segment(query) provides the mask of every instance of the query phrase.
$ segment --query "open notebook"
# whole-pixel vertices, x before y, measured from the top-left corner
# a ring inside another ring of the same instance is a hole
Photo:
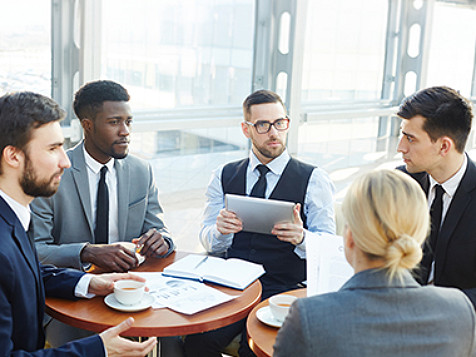
[[[232,258],[226,259],[211,256],[197,255],[191,254],[166,267],[163,271],[163,275],[168,276],[191,279],[209,282],[241,290],[245,289],[249,285],[266,272],[262,265],[249,262],[244,260]]]

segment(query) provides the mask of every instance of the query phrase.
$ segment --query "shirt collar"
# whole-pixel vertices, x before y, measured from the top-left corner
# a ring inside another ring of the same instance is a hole
[[[466,171],[467,167],[467,158],[464,153],[464,159],[460,169],[449,179],[441,184],[446,194],[448,194],[451,199],[454,195]],[[430,175],[429,176],[430,184],[430,188],[429,192],[432,192],[433,187],[439,183]]]
[[[290,157],[287,151],[287,149],[285,149],[281,155],[277,157],[267,164],[266,165],[274,174],[281,175],[284,170],[290,159]],[[253,172],[258,165],[262,164],[256,156],[253,151],[254,150],[250,150],[249,158],[250,162],[250,166]]]
[[[102,164],[100,163],[90,156],[84,146],[83,145],[83,150],[86,164],[90,170],[96,174],[98,174],[103,166],[107,166],[109,172],[112,172],[114,165],[114,159],[110,159],[106,164]]]
[[[23,227],[25,231],[28,231],[29,226],[31,217],[29,206],[25,206],[21,204],[6,194],[4,191],[0,190],[0,195],[6,202],[10,207],[16,215]]]

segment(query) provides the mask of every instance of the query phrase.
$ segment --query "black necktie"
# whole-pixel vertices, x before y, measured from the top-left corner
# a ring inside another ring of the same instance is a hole
[[[251,192],[249,197],[253,197],[264,198],[265,194],[267,185],[266,174],[271,170],[266,166],[262,164],[261,164],[257,166],[257,170],[259,171],[260,175],[258,180],[253,187]]]
[[[436,245],[441,224],[443,203],[442,197],[445,192],[441,185],[435,185],[435,197],[432,203],[430,211],[431,223],[430,245],[431,251],[432,256],[433,254],[432,260],[434,260],[435,253],[436,249]]]
[[[97,198],[96,215],[95,242],[95,243],[100,244],[108,244],[108,233],[109,229],[108,225],[109,217],[109,198],[108,189],[106,184],[106,180],[107,166],[102,166],[100,173],[100,178],[98,186]]]

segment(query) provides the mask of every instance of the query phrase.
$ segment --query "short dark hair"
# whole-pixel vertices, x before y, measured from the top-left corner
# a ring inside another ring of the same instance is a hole
[[[247,121],[251,113],[251,106],[253,105],[269,103],[280,103],[286,111],[285,106],[282,100],[278,94],[272,91],[263,89],[264,90],[258,90],[249,95],[243,102],[243,111],[245,119]]]
[[[99,80],[87,83],[84,85],[76,92],[74,97],[73,108],[76,115],[80,120],[85,118],[94,119],[96,115],[102,108],[103,103],[106,101],[129,101],[130,97],[126,89],[121,85],[115,82],[108,80]]]
[[[471,129],[473,115],[471,102],[454,89],[444,86],[436,86],[421,90],[410,96],[404,99],[397,113],[398,116],[405,119],[410,119],[418,115],[420,115],[425,118],[423,128],[428,134],[431,140],[434,141],[443,136],[448,136],[454,141],[456,150],[461,153],[463,152]]]
[[[51,122],[63,120],[67,113],[52,99],[37,93],[29,92],[17,92],[6,94],[0,98],[0,152],[3,156],[4,149],[8,146],[13,146],[24,151],[32,135],[32,130],[40,127]]]

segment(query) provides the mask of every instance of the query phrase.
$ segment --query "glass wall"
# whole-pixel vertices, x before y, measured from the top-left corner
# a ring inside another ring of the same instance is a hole
[[[15,0],[4,3],[0,12],[0,95],[11,91],[26,90],[38,92],[50,96],[51,92],[51,37],[50,33],[51,27],[51,0]]]
[[[382,84],[384,72],[388,10],[388,2],[380,0],[337,0],[333,1],[318,0],[309,2],[308,16],[306,24],[303,66],[302,98],[305,121],[299,128],[298,157],[319,166],[330,173],[337,173],[332,177],[339,191],[347,184],[350,175],[359,170],[355,168],[374,164],[380,160],[386,159],[388,144],[387,138],[378,139],[380,118],[377,116],[356,114],[356,112],[378,106],[382,95]],[[327,117],[322,112],[330,113]]]
[[[464,7],[446,3],[436,2],[434,10],[434,15],[432,23],[432,34],[430,40],[427,73],[427,86],[441,85],[446,85],[458,90],[465,96],[470,97],[471,93],[472,75],[475,65],[476,51],[476,12],[474,7]]]
[[[302,92],[302,102],[318,102],[328,104],[339,101],[364,101],[380,99],[384,66],[385,49],[388,3],[382,0],[317,0],[309,2],[308,16],[306,24],[303,71]]]
[[[251,90],[254,22],[254,0],[204,0],[199,2],[191,0],[164,1],[148,0],[133,2],[126,0],[104,0],[102,6],[102,46],[101,77],[115,80],[121,83],[129,90],[135,115],[139,120],[143,112],[154,113],[147,118],[157,121],[159,125],[147,132],[134,133],[132,150],[137,154],[155,161],[157,167],[161,168],[159,180],[165,192],[181,191],[182,186],[162,168],[177,162],[177,156],[184,156],[189,163],[191,159],[199,163],[196,168],[180,175],[185,181],[204,187],[211,172],[204,154],[237,151],[242,155],[247,148],[247,143],[238,124],[231,127],[223,127],[218,122],[224,119],[211,112],[210,108],[237,109]],[[160,122],[166,110],[183,110],[184,128],[176,130],[164,130],[160,128]],[[210,123],[207,127],[189,129],[186,123],[199,117],[217,120],[217,124]]]
[[[121,83],[129,90],[135,120],[131,143],[131,152],[150,161],[153,165],[169,225],[176,236],[196,238],[204,200],[203,194],[212,170],[221,164],[246,157],[248,144],[241,131],[241,104],[252,88],[253,63],[270,68],[283,58],[273,54],[274,48],[254,54],[254,35],[267,37],[267,31],[277,31],[272,14],[285,0],[264,1],[256,8],[256,0],[92,0],[88,1],[62,0],[67,12],[55,11],[54,23],[67,33],[73,26],[75,35],[87,32],[85,49],[95,48],[94,58],[100,65],[88,58],[72,59],[73,65],[65,68],[63,78],[74,88],[80,73],[69,73],[94,62],[94,78],[111,79]],[[387,90],[385,101],[381,101],[384,82],[396,88],[402,83],[399,75],[415,65],[419,58],[400,58],[406,45],[403,33],[410,29],[398,27],[408,18],[429,31],[431,37],[420,46],[428,60],[421,71],[424,86],[448,84],[470,97],[476,56],[476,12],[470,1],[432,1],[434,11],[426,16],[407,16],[404,4],[422,5],[423,1],[400,0],[307,0],[304,46],[294,48],[302,63],[302,85],[293,96],[301,100],[301,118],[293,113],[293,123],[298,124],[297,157],[328,170],[340,190],[355,172],[395,160],[395,139],[382,124],[391,119],[388,106],[399,101],[397,90]],[[51,4],[52,0],[16,0],[3,7],[0,13],[0,95],[10,90],[31,90],[51,95],[51,47],[55,46],[56,54],[67,50],[70,56],[83,52],[66,37],[51,44]],[[386,44],[389,19],[395,34]],[[85,9],[85,22],[81,23],[78,9]],[[255,30],[255,10],[259,12],[260,23]],[[96,28],[100,29],[95,39],[88,37]],[[93,31],[78,31],[93,23]],[[301,16],[288,15],[290,24]],[[66,134],[75,131],[65,127]]]
[[[167,1],[145,0],[134,2],[127,0],[104,0],[102,24],[103,29],[102,52],[102,76],[116,80],[127,86],[133,97],[137,109],[148,109],[205,106],[240,105],[244,97],[249,93],[252,70],[254,15],[254,0],[205,0],[201,1],[185,0]]]

